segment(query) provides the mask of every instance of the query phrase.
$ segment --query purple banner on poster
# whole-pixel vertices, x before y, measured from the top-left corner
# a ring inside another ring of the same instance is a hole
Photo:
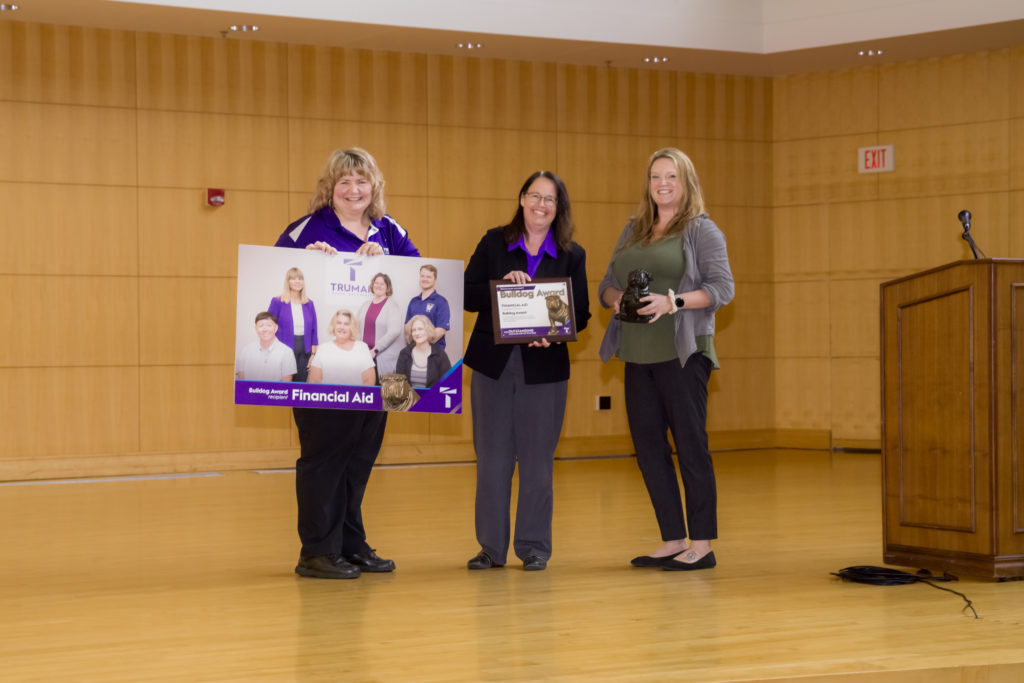
[[[534,338],[538,337],[557,336],[572,334],[572,327],[568,324],[562,325],[546,325],[538,327],[505,328],[500,330],[500,336],[505,339],[524,337],[530,337]]]
[[[386,402],[383,396],[385,389],[380,386],[362,386],[235,380],[235,403],[242,405],[278,406],[334,409],[383,410],[394,412],[418,412],[460,414],[462,410],[462,363],[460,362],[430,388],[410,388],[411,392],[404,396],[389,396]]]

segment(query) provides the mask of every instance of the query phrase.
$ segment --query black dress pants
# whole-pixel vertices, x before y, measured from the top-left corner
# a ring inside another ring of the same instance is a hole
[[[716,485],[706,429],[707,401],[707,385],[712,366],[710,359],[698,352],[691,355],[683,366],[676,360],[650,364],[625,363],[624,388],[628,421],[639,467],[653,505],[663,541],[682,539],[709,540],[717,538],[717,500]],[[685,519],[670,446],[667,436],[668,429],[673,434],[685,496]]]
[[[292,381],[297,382],[306,382],[308,377],[308,364],[312,354],[306,352],[305,349],[304,335],[296,335],[294,338],[293,352],[296,360],[296,372],[293,376]]]
[[[334,554],[349,556],[368,549],[362,518],[361,505],[369,476],[383,440],[387,414],[381,411],[334,410],[295,407],[293,413],[300,439],[300,456],[296,463],[296,494],[298,506],[298,530],[303,554],[308,556]]]

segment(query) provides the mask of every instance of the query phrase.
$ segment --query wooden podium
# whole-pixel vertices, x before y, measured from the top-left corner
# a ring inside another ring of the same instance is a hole
[[[881,284],[881,342],[884,562],[891,564],[995,578],[1024,576],[1024,316],[1024,260],[990,259],[957,262]]]

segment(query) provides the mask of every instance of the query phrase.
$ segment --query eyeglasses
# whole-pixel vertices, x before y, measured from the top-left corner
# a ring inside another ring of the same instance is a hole
[[[533,192],[524,194],[531,203],[540,203],[546,206],[551,207],[556,206],[556,198],[549,196],[543,196],[539,193]]]

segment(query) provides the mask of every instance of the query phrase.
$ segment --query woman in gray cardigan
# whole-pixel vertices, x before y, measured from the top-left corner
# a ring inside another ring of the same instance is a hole
[[[645,194],[637,213],[623,231],[598,292],[602,305],[618,312],[630,271],[642,269],[650,273],[649,293],[639,300],[644,303],[635,313],[652,318],[647,322],[624,322],[613,316],[599,350],[605,363],[614,355],[625,361],[625,404],[637,461],[654,508],[664,544],[650,554],[633,558],[633,566],[680,570],[708,569],[717,565],[710,541],[717,538],[717,505],[715,480],[706,429],[707,385],[711,369],[719,367],[714,348],[714,312],[731,301],[735,290],[723,234],[706,214],[699,180],[691,160],[677,148],[665,148],[654,153],[649,160]],[[684,513],[667,433],[670,429],[675,442],[686,502]]]
[[[372,298],[363,303],[357,315],[359,327],[363,332],[363,341],[367,343],[374,358],[378,376],[395,372],[396,363],[400,352],[404,345],[402,334],[404,329],[403,318],[403,311],[393,299],[393,288],[391,278],[386,273],[377,273],[372,277],[370,288]],[[372,339],[368,337],[373,329]]]

